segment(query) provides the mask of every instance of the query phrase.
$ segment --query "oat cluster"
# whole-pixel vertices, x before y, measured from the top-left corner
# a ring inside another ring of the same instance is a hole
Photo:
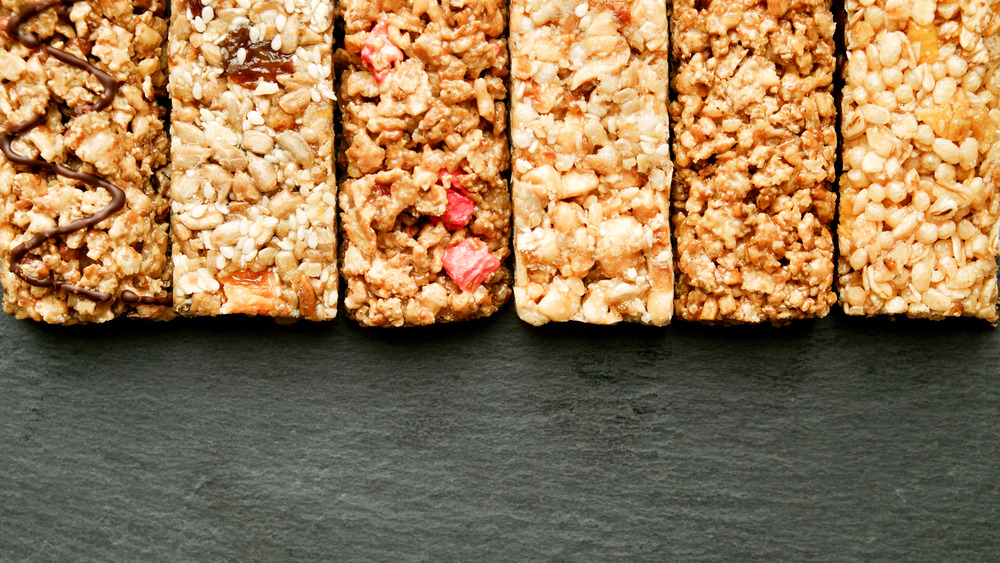
[[[341,5],[345,36],[336,56],[339,76],[339,98],[343,120],[339,168],[341,172],[342,269],[346,284],[345,306],[350,316],[365,325],[421,325],[486,316],[498,310],[510,296],[510,272],[499,264],[508,256],[510,203],[504,174],[509,168],[506,128],[507,66],[506,3],[499,0],[471,0],[460,2],[373,0],[342,0]]]
[[[161,44],[167,33],[164,2],[158,0],[130,2],[78,2],[45,11],[22,26],[44,43],[79,58],[92,60],[120,84],[111,106],[101,110],[89,109],[101,99],[104,88],[92,74],[59,61],[41,49],[30,49],[4,31],[0,36],[0,132],[44,114],[43,123],[15,138],[10,149],[23,156],[101,176],[125,192],[125,209],[93,227],[49,239],[21,260],[21,272],[35,279],[51,279],[105,294],[111,299],[100,301],[46,287],[34,287],[11,271],[11,250],[47,229],[88,217],[109,205],[113,196],[106,189],[81,188],[79,183],[38,167],[16,165],[0,156],[0,277],[5,311],[17,317],[62,324],[105,321],[119,315],[163,319],[173,315],[170,306],[125,303],[120,297],[125,293],[169,298],[171,271],[167,257],[168,176],[166,172],[168,141],[163,122],[165,111],[156,100],[164,94],[166,78],[160,67]],[[5,29],[11,17],[29,3],[22,0],[0,1],[0,29]]]
[[[248,0],[173,0],[169,48],[172,181],[171,196],[175,308],[184,315],[209,315],[239,313],[320,320],[336,316],[339,280],[336,267],[336,184],[334,176],[332,35],[334,14],[324,0],[291,0],[252,2]]]
[[[833,289],[833,223],[836,197],[830,186],[835,177],[836,111],[832,88],[835,66],[834,23],[830,0],[678,0],[674,2],[672,28],[676,100],[671,104],[677,172],[673,192],[673,223],[677,246],[677,313],[682,319],[724,323],[772,321],[825,316],[836,299]]]
[[[652,0],[623,1],[617,0],[515,0],[511,2],[513,194],[514,203],[516,268],[515,300],[520,318],[534,325],[568,320],[604,324],[628,321],[659,325],[668,324],[673,312],[673,276],[668,203],[672,168],[669,146],[668,101],[668,28],[665,4]]]
[[[997,322],[997,257],[1000,208],[998,166],[1000,151],[996,134],[1000,119],[997,103],[1000,81],[995,72],[1000,54],[1000,1],[848,0],[847,60],[843,104],[844,173],[841,179],[838,274],[842,306],[853,315],[900,314],[916,317],[974,316]]]

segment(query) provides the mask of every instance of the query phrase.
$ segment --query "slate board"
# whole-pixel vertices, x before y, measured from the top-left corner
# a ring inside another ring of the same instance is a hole
[[[0,560],[28,560],[533,560],[997,560],[1000,543],[1000,332],[979,321],[928,322],[849,319],[840,314],[787,327],[717,328],[678,323],[666,329],[631,326],[593,327],[571,324],[531,328],[509,306],[491,320],[418,329],[369,330],[345,320],[278,326],[264,319],[181,319],[163,324],[118,321],[103,326],[59,328],[0,318]]]

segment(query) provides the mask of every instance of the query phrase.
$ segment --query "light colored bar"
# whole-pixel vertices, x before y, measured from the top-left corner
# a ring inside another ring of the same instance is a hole
[[[997,165],[1000,155],[996,135],[1000,117],[996,102],[1000,87],[995,73],[999,56],[997,37],[1000,21],[996,5],[979,2],[892,1],[859,2],[848,0],[846,83],[843,102],[844,173],[841,179],[839,284],[841,303],[849,315],[893,314],[938,319],[951,316],[971,316],[997,323],[997,259],[1000,200]]]
[[[333,107],[332,48],[333,6],[329,0],[293,0],[251,3],[243,0],[173,0],[170,33],[170,91],[172,102],[172,222],[175,307],[184,315],[244,314],[326,321],[336,316],[338,280],[336,262],[336,185],[333,173]]]
[[[670,159],[667,81],[668,71],[668,27],[665,2],[650,0],[604,2],[529,0],[511,1],[513,183],[516,267],[515,301],[520,318],[537,326],[554,320],[607,324],[629,321],[663,326],[670,321],[673,309],[673,280],[669,220],[669,191],[672,168]]]

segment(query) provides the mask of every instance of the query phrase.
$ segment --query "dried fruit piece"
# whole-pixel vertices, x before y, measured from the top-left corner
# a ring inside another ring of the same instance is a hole
[[[260,271],[246,270],[238,271],[220,279],[226,300],[223,306],[223,312],[229,314],[266,315],[271,314],[277,309],[282,309],[287,311],[288,307],[284,305],[279,296],[275,277],[268,268]]]
[[[931,64],[937,61],[939,48],[937,27],[933,24],[929,25],[921,25],[912,21],[906,26],[906,33],[911,42],[915,46],[919,46],[920,52],[918,62]]]
[[[447,193],[447,198],[448,202],[446,210],[441,219],[445,227],[450,230],[457,230],[466,226],[471,218],[475,208],[475,203],[468,197],[459,191],[451,189]]]
[[[463,291],[471,292],[476,290],[488,277],[500,267],[501,263],[489,250],[486,244],[476,238],[469,238],[447,249],[444,254],[443,261],[444,268],[447,273]]]
[[[388,39],[388,29],[385,21],[379,21],[369,33],[362,48],[361,57],[365,66],[374,73],[377,82],[381,83],[389,73],[394,63],[402,61],[404,57],[403,52]]]
[[[246,88],[255,88],[259,80],[263,79],[267,82],[274,82],[279,74],[292,74],[295,69],[294,64],[290,56],[274,51],[268,42],[251,43],[249,26],[241,26],[228,34],[224,40],[220,43],[225,57],[225,73],[236,83]]]

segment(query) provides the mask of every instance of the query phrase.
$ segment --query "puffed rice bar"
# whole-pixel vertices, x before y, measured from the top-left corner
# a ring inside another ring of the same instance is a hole
[[[832,88],[835,65],[835,26],[830,0],[773,1],[741,0],[676,0],[672,25],[676,101],[671,104],[677,171],[673,195],[673,223],[678,255],[677,314],[686,320],[722,323],[785,322],[792,319],[825,316],[835,301],[832,224],[834,220],[836,197],[830,186],[835,178],[836,111]]]
[[[848,1],[847,54],[843,103],[844,173],[841,179],[838,280],[841,302],[846,312],[853,315],[893,314],[936,319],[951,316],[970,316],[997,323],[997,258],[1000,203],[998,168],[1000,149],[996,134],[1000,119],[997,99],[1000,89],[997,65],[1000,54],[1000,2],[912,0]]]
[[[342,69],[338,91],[343,120],[342,151],[338,152],[342,182],[340,200],[343,238],[342,259],[348,314],[362,325],[381,326],[421,325],[487,316],[498,310],[510,297],[509,272],[501,263],[508,256],[510,201],[504,173],[510,168],[506,132],[506,2],[499,0],[468,0],[461,2],[366,0],[342,0],[345,39],[336,56],[338,69]]]
[[[316,320],[332,319],[336,315],[338,280],[336,264],[336,186],[333,170],[333,107],[332,48],[333,6],[329,0],[295,0],[252,2],[246,0],[173,0],[170,33],[170,90],[172,102],[172,223],[175,305],[184,315],[211,315],[235,313]]]
[[[670,158],[667,79],[669,54],[666,6],[662,1],[513,0],[511,4],[513,181],[516,270],[515,300],[519,317],[534,325],[560,320],[607,324],[628,321],[665,326],[673,313],[673,277],[669,217],[669,193],[672,170]]]
[[[171,317],[167,190],[165,112],[155,100],[164,95],[166,79],[161,67],[161,45],[166,35],[165,4],[158,0],[125,2],[3,0],[0,6],[0,149],[0,276],[5,311],[19,318],[64,324],[99,322],[122,316],[164,320]]]

